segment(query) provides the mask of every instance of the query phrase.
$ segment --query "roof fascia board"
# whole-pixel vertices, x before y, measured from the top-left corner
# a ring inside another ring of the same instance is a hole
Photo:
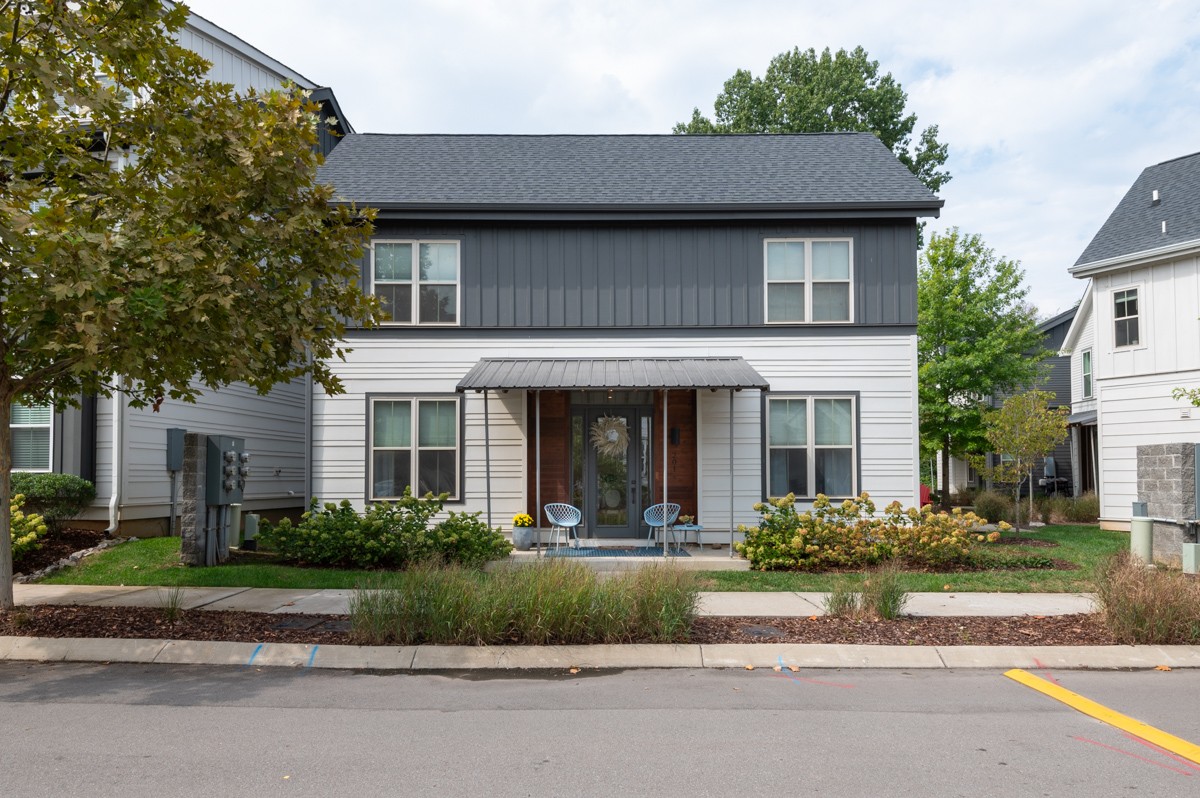
[[[1058,353],[1061,356],[1068,356],[1072,354],[1085,324],[1091,324],[1091,318],[1093,283],[1089,280],[1083,297],[1076,309],[1076,314]]]
[[[1182,256],[1200,254],[1200,238],[1161,247],[1083,264],[1079,264],[1069,269],[1070,274],[1079,278],[1089,277],[1104,273],[1130,268],[1153,265]]]
[[[269,70],[305,89],[319,88],[316,83],[233,34],[189,10],[188,26],[234,51],[257,62]]]
[[[328,103],[342,130],[343,135],[355,134],[356,132],[351,124],[345,117],[343,113],[332,89],[328,87],[320,87],[312,90],[311,97],[314,101],[321,103]]]
[[[720,206],[676,208],[625,208],[621,209],[599,208],[574,210],[556,207],[517,209],[491,209],[476,207],[430,209],[426,208],[398,208],[359,202],[360,207],[376,207],[379,219],[468,220],[503,221],[508,220],[569,221],[603,220],[618,221],[745,219],[768,219],[772,220],[813,219],[881,218],[886,219],[939,216],[937,211],[927,212],[911,207],[892,209],[814,209],[792,208],[756,209]],[[334,204],[351,204],[342,199]]]

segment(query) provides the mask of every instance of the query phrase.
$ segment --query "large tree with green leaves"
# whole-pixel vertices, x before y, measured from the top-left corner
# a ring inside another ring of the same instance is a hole
[[[1039,376],[1039,364],[1047,355],[1032,309],[1025,302],[1024,274],[1017,262],[998,257],[977,235],[965,235],[956,228],[931,236],[918,268],[918,367],[920,434],[923,457],[941,452],[943,501],[949,496],[950,459],[989,451],[983,419],[993,397],[1033,385]]]
[[[344,321],[373,322],[377,306],[355,285],[356,265],[370,227],[370,217],[330,203],[331,189],[316,184],[318,108],[297,90],[235,95],[230,87],[206,81],[207,64],[172,38],[187,20],[186,7],[165,8],[158,0],[28,0],[0,3],[0,48],[5,53],[0,81],[0,608],[13,605],[10,539],[11,403],[68,405],[84,394],[127,393],[133,406],[155,405],[165,397],[193,400],[200,391],[243,380],[260,391],[308,372],[329,391],[341,388],[326,362],[339,354]]]
[[[938,141],[938,126],[927,126],[913,142],[917,116],[906,112],[907,95],[890,73],[880,74],[878,61],[872,60],[861,46],[849,52],[841,48],[838,52],[793,49],[773,57],[763,78],[754,77],[749,70],[738,69],[715,100],[714,117],[710,120],[696,108],[690,120],[676,125],[673,130],[680,134],[760,133],[795,133],[853,131],[874,133],[935,194],[952,177],[942,168],[948,156],[948,146]]]

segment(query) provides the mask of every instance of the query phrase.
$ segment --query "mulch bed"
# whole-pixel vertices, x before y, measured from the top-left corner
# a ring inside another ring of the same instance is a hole
[[[808,643],[903,645],[1111,645],[1115,642],[1093,614],[1056,616],[903,618],[893,621],[859,621],[818,616],[810,618],[706,617],[698,618],[693,628],[692,643]],[[143,608],[36,605],[0,613],[0,635],[59,637],[137,638],[280,643],[353,644],[346,616],[283,614],[199,610],[181,611],[173,622],[161,608]]]
[[[29,574],[53,564],[77,552],[95,547],[110,537],[104,531],[79,528],[67,528],[46,534],[40,547],[25,554],[14,565],[15,574]]]

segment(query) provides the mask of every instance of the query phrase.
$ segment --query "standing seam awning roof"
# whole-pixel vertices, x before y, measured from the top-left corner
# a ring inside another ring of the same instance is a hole
[[[497,389],[660,389],[666,388],[749,389],[770,390],[767,381],[741,357],[717,357],[709,358],[533,359],[482,359],[458,382],[457,391]]]

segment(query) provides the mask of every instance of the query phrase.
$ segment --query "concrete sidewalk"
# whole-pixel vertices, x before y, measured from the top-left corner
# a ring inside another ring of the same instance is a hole
[[[151,640],[0,637],[0,661],[73,661],[410,671],[491,669],[648,668],[836,668],[941,669],[953,668],[1026,669],[1200,668],[1200,646],[902,646],[774,644],[535,646],[365,646]],[[995,616],[1072,614],[1092,611],[1092,597],[1082,594],[912,593],[908,614],[930,616]],[[185,608],[286,613],[346,614],[352,591],[226,588],[182,588],[180,597]],[[824,593],[792,593],[702,592],[700,614],[715,616],[803,617],[823,614]],[[17,604],[61,604],[162,607],[169,598],[169,589],[152,587],[113,587],[16,584]]]
[[[912,593],[905,613],[916,616],[988,616],[1053,615],[1087,613],[1093,610],[1092,597],[1082,594],[1031,593]],[[340,589],[311,590],[301,589],[227,588],[187,587],[181,589],[181,607],[185,609],[228,610],[274,613],[348,614],[352,590]],[[701,592],[699,614],[713,616],[803,617],[824,614],[825,592]],[[17,605],[50,604],[163,607],[170,594],[170,588],[17,584],[14,590]]]

